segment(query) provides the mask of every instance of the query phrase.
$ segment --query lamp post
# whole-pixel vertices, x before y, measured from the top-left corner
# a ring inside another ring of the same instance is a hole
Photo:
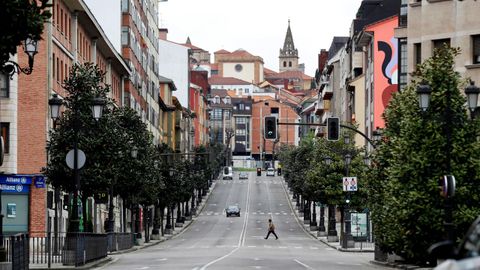
[[[28,67],[23,67],[25,68],[20,67],[18,63],[15,62],[10,60],[5,62],[2,68],[5,73],[9,75],[12,80],[14,73],[20,74],[20,72],[29,75],[33,72],[34,57],[38,52],[38,41],[29,37],[27,37],[24,42],[24,51],[28,56]]]
[[[79,110],[74,103],[75,107],[73,113],[73,127],[74,131],[73,154],[74,191],[73,206],[72,205],[73,210],[72,217],[70,221],[69,228],[69,232],[80,232],[80,223],[79,216],[78,201],[80,186],[80,178],[79,169],[84,165],[80,163],[79,157],[78,140],[78,135],[80,127]],[[51,117],[54,123],[59,119],[60,115],[60,109],[64,102],[63,102],[55,93],[49,101],[49,104],[51,112]],[[98,120],[102,117],[103,109],[105,102],[102,98],[94,98],[92,104],[91,103],[92,114],[95,120]]]
[[[446,156],[446,176],[451,176],[452,180],[454,178],[452,174],[451,164],[452,142],[452,125],[453,119],[451,106],[452,102],[451,98],[452,90],[448,87],[445,94],[446,102],[446,106],[443,117],[444,125],[443,127],[446,138],[445,152]],[[447,240],[454,241],[453,218],[452,196],[446,195],[444,204],[445,218],[444,224]],[[475,86],[474,82],[470,80],[470,85],[466,87],[465,92],[467,99],[468,110],[470,110],[472,119],[474,116],[474,112],[478,104],[478,96],[480,92],[479,88]],[[431,87],[427,84],[423,82],[423,83],[417,86],[417,93],[419,100],[419,105],[423,112],[426,112],[429,106],[431,97]]]
[[[351,217],[349,205],[350,203],[350,191],[347,191],[346,199],[345,202],[346,204],[344,208],[344,214],[345,230],[342,241],[342,248],[348,248],[352,246],[348,244],[353,242],[353,237],[351,233]],[[349,175],[349,166],[351,162],[352,156],[348,153],[344,156],[346,175],[347,178]],[[348,145],[349,143],[349,137],[345,135],[345,144]]]

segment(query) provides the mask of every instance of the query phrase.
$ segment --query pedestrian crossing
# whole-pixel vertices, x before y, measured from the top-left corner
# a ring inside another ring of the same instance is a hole
[[[274,213],[270,212],[252,211],[254,212],[250,212],[247,214],[254,215],[260,215],[265,216],[263,215],[274,216],[292,216],[295,214],[292,212],[283,212],[285,211],[280,212],[276,212]],[[198,214],[201,216],[215,216],[222,215],[225,213],[223,212],[217,212],[209,211],[205,211]],[[241,213],[244,214],[246,213]]]
[[[321,250],[334,251],[335,249],[330,248],[326,247],[316,246],[312,246],[290,245],[271,245],[266,244],[262,245],[248,245],[242,246],[242,248],[251,249],[266,249],[301,250]],[[213,246],[205,245],[194,245],[192,246],[164,246],[158,247],[155,249],[162,250],[188,249],[215,249],[238,248],[238,245],[211,245]]]
[[[268,184],[281,185],[282,183],[282,181],[278,180],[255,180],[250,182],[257,184]],[[225,185],[232,184],[244,184],[248,185],[249,181],[247,180],[221,180],[220,183]]]

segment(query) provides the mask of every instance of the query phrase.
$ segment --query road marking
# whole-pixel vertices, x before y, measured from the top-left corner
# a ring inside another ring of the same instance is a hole
[[[134,269],[139,270],[148,269],[149,268],[147,265],[146,267],[136,268]]]
[[[296,259],[294,259],[294,261],[303,266],[307,269],[313,270],[313,268],[303,263]]]
[[[163,258],[159,259],[154,260],[156,261],[165,261],[168,259],[166,258]]]
[[[249,204],[250,200],[251,186],[251,182],[249,181],[247,189],[246,207],[245,211],[247,215],[244,215],[244,221],[242,229],[237,246],[232,246],[235,248],[227,254],[208,263],[201,267],[200,270],[204,270],[208,268],[210,266],[228,257],[240,249],[241,246],[244,246],[246,238],[246,234],[248,222]]]
[[[246,246],[249,248],[256,248],[256,246]],[[258,258],[255,258],[256,261]]]
[[[310,247],[310,249],[317,250],[318,250],[318,247]]]

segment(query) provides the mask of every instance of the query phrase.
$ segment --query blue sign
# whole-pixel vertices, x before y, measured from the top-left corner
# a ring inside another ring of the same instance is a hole
[[[30,189],[29,185],[25,185],[19,184],[15,185],[5,184],[0,184],[0,190],[1,188],[2,192],[9,193],[29,193],[29,189]]]
[[[45,178],[43,177],[38,177],[36,178],[35,179],[35,187],[38,188],[44,188],[46,187],[45,182]]]
[[[14,175],[0,175],[0,184],[24,184],[28,185],[32,184],[32,183],[34,179],[38,181],[38,179],[44,179],[46,178],[42,175],[25,175],[18,174]]]

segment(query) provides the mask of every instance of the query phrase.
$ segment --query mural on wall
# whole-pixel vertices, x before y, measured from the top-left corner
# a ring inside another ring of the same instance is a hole
[[[373,127],[384,128],[384,122],[382,115],[390,100],[393,93],[398,90],[397,74],[398,70],[398,41],[394,36],[394,30],[398,25],[398,17],[392,17],[392,18],[373,24],[365,29],[366,31],[370,31],[374,33],[374,87],[373,93],[374,97],[373,117]]]

